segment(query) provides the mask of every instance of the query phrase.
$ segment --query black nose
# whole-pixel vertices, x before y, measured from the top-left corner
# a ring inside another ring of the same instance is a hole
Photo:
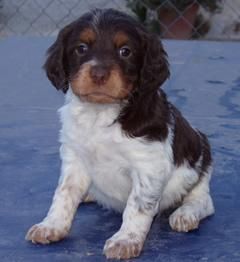
[[[110,73],[109,74],[109,69],[103,66],[93,66],[90,70],[90,75],[94,83],[99,84],[97,85],[102,85],[106,83],[109,77]]]

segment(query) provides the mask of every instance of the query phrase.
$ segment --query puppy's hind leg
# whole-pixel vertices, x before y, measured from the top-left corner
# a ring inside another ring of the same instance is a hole
[[[198,183],[190,192],[184,199],[182,205],[178,208],[170,215],[169,219],[169,223],[172,229],[179,232],[187,232],[198,228],[200,220],[201,220],[214,213],[214,208],[212,199],[209,192],[209,183],[211,172],[203,174]]]

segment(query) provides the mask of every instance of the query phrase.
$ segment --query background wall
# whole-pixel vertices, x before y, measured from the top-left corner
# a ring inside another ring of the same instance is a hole
[[[14,35],[35,35],[39,36],[56,35],[59,29],[76,18],[83,13],[93,8],[115,8],[130,13],[132,11],[126,6],[127,0],[92,0],[88,1],[84,0],[0,0],[0,37],[4,37]],[[222,0],[222,11],[213,15],[202,8],[198,11],[204,18],[210,26],[208,32],[203,35],[200,35],[199,39],[236,40],[240,39],[240,0]],[[165,0],[166,4],[171,0]],[[196,3],[201,0],[195,0]]]

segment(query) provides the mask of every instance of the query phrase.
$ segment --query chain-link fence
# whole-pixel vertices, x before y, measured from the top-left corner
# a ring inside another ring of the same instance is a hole
[[[82,0],[0,0],[0,37],[16,35],[32,35],[43,36],[56,35],[59,29],[75,19],[88,10],[95,8],[114,8],[134,15],[142,22],[152,30],[155,31],[165,38],[186,39],[196,38],[201,39],[240,40],[240,0],[157,0],[88,0],[90,1]]]

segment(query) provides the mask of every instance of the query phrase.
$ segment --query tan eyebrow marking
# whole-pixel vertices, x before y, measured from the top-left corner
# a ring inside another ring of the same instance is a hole
[[[96,39],[96,34],[91,28],[87,28],[83,30],[80,34],[80,41],[86,43],[91,43],[95,41]]]
[[[119,48],[120,47],[124,45],[128,42],[129,42],[129,38],[126,33],[125,33],[121,31],[120,31],[116,33],[113,39],[115,46]]]

